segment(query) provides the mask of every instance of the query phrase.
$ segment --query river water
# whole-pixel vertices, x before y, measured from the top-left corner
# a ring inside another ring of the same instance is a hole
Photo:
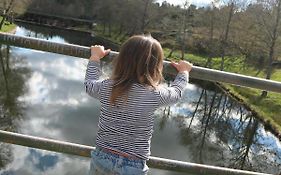
[[[153,156],[204,164],[228,167],[270,173],[277,173],[281,166],[281,143],[274,135],[264,129],[263,125],[248,111],[240,104],[224,94],[211,84],[207,82],[192,81],[186,88],[183,98],[180,102],[172,106],[155,111],[155,120],[151,151]],[[84,91],[83,83],[87,60],[73,57],[21,48],[2,46],[1,56],[0,91],[0,128],[20,133],[89,145],[95,145],[95,141],[100,105],[98,101],[88,96]],[[89,159],[85,158],[13,145],[0,143],[0,175],[55,174],[86,174],[89,168]],[[23,25],[17,28],[16,35],[31,36],[50,40],[55,42],[70,43],[83,45],[102,44],[101,41],[84,33],[77,33],[35,26]],[[179,173],[150,168],[150,174],[161,175],[181,175]]]

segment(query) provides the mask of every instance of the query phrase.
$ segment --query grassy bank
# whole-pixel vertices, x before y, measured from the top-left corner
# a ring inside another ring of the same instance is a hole
[[[14,24],[10,24],[9,22],[5,21],[3,25],[1,30],[0,31],[3,32],[9,32],[13,31],[16,27],[16,25]],[[0,20],[1,22],[3,18],[0,16]]]
[[[222,88],[228,93],[243,103],[260,119],[264,122],[266,127],[276,133],[279,133],[281,139],[281,94],[272,92],[269,92],[267,97],[262,99],[260,97],[262,91],[257,89],[242,87],[235,86],[223,83],[221,83]],[[248,64],[244,64],[244,57],[227,57],[225,63],[224,71],[230,72],[237,73],[250,76],[256,76],[264,79],[265,75],[264,70],[258,70]],[[121,43],[127,38],[123,36],[126,34],[117,35],[114,33],[110,36],[102,32],[103,30],[101,26],[97,26],[96,34],[113,41],[117,43]],[[186,53],[185,59],[197,65],[202,66],[207,62],[207,57]],[[281,81],[281,70],[276,68],[272,76],[272,80]],[[219,69],[221,61],[221,58],[212,58],[212,69]],[[180,51],[175,51],[173,54],[173,59],[179,59],[181,55],[180,56]],[[169,55],[170,50],[169,48],[163,48],[165,56]]]
[[[281,137],[281,93],[269,92],[266,98],[260,98],[262,91],[257,89],[242,87],[235,86],[223,83],[221,83],[222,87],[230,94],[240,100],[252,111],[265,123],[267,128],[272,130],[276,133],[279,133],[280,139]],[[261,71],[254,68],[254,67],[244,63],[244,59],[241,57],[234,57],[232,58],[226,58],[225,65],[225,71],[230,72],[237,73],[245,75],[258,77],[262,78],[266,77],[265,76],[264,70]],[[187,54],[184,58],[196,64],[201,65],[205,65],[207,58],[190,54]],[[272,80],[281,82],[281,70],[276,68],[272,76]],[[214,69],[219,69],[221,58],[213,58],[212,65]]]

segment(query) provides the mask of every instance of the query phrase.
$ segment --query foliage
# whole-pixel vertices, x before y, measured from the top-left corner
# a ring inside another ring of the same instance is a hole
[[[3,10],[7,10],[8,6],[9,8],[10,3],[13,3],[10,5],[12,5],[10,10],[9,11],[13,13],[15,12],[17,14],[21,14],[25,12],[27,7],[28,7],[31,1],[32,0],[1,0],[0,3],[0,7],[1,11]],[[3,12],[2,13],[3,15]]]
[[[16,28],[16,25],[14,24],[10,24],[9,22],[5,22],[1,30],[0,31],[3,32],[9,32]],[[0,17],[0,22],[2,19],[2,17]]]

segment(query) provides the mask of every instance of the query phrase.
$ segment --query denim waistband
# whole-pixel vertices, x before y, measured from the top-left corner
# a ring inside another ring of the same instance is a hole
[[[135,158],[130,158],[120,155],[112,153],[100,147],[96,147],[96,150],[94,151],[96,155],[97,156],[101,156],[106,157],[110,156],[118,159],[120,158],[124,160],[124,161],[128,161],[136,163],[146,163],[146,160]]]
[[[103,148],[101,148],[97,147],[96,150],[92,151],[91,154],[92,155],[91,162],[90,175],[97,174],[101,174],[128,175],[147,175],[147,173],[149,169],[147,165],[146,164],[146,160],[142,159],[130,159],[120,155],[109,152],[107,152],[103,151]]]

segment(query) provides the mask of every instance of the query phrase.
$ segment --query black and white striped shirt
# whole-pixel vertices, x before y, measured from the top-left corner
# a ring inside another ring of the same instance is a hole
[[[128,93],[128,99],[126,103],[117,98],[115,106],[110,104],[110,97],[112,88],[113,80],[108,79],[100,80],[101,70],[99,63],[94,61],[89,61],[86,72],[84,85],[85,83],[86,92],[91,96],[100,100],[101,104],[101,113],[99,118],[98,131],[96,141],[97,146],[114,150],[136,156],[142,159],[147,160],[150,154],[150,144],[153,131],[154,112],[158,107],[172,104],[177,102],[181,98],[184,88],[188,82],[188,73],[179,73],[170,87],[159,86],[155,89],[137,83],[132,86]]]

